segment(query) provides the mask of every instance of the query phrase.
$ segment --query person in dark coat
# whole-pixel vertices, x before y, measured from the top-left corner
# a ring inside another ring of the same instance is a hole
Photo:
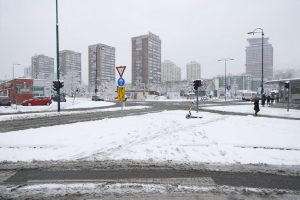
[[[274,94],[271,94],[271,106],[274,102],[275,97]]]
[[[270,105],[271,98],[269,94],[267,97],[267,106],[271,106]]]
[[[266,99],[266,95],[264,93],[261,98],[261,103],[263,107],[264,107]]]
[[[254,101],[254,104],[255,116],[257,116],[257,113],[260,111],[259,106],[259,100],[256,96],[253,101]]]

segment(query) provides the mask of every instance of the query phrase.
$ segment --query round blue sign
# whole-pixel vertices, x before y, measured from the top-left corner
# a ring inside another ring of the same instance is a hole
[[[126,81],[122,78],[119,78],[118,81],[118,86],[124,86],[125,82]]]

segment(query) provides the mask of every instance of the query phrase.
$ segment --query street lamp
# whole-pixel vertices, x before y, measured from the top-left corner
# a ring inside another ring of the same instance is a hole
[[[253,34],[257,33],[261,33],[262,37],[262,69],[261,84],[261,96],[264,92],[263,83],[264,74],[263,76],[263,59],[264,61],[263,57],[264,59],[263,47],[264,33],[262,28],[256,28],[254,31],[246,33],[249,34],[255,35]]]
[[[20,66],[22,64],[19,64],[13,63],[13,72],[12,79],[14,79],[14,66]]]
[[[56,52],[57,70],[56,68],[57,72],[57,81],[60,81],[60,70],[59,61],[60,63],[59,58],[59,32],[58,15],[58,0],[56,0]],[[57,92],[58,99],[57,104],[58,108],[58,112],[60,112],[60,87],[58,87]]]
[[[13,100],[15,104],[16,102],[16,110],[17,108],[17,104],[16,95],[17,91],[16,84],[17,83],[11,83],[14,85],[13,96]],[[13,82],[14,76],[14,68],[15,66],[19,66],[22,64],[13,63],[13,67],[12,82]]]
[[[225,63],[225,102],[226,100],[226,91],[227,87],[226,89],[227,85],[226,74],[226,62],[228,61],[235,60],[232,58],[224,58],[217,60],[220,61],[224,61]]]

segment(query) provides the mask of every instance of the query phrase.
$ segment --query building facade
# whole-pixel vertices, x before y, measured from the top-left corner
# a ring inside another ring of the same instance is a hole
[[[49,57],[44,55],[34,55],[36,56],[32,56],[31,62],[31,66],[32,70],[31,71],[33,80],[34,79],[45,79],[51,81],[53,81],[54,77],[54,58]]]
[[[23,101],[29,99],[33,97],[33,79],[19,78],[17,78],[12,80],[1,83],[0,88],[0,92],[2,96],[8,96],[13,104],[21,104],[22,102]]]
[[[144,84],[146,88],[151,88],[156,86],[154,85],[159,85],[161,82],[161,42],[160,37],[152,33],[132,38],[132,84]]]
[[[161,67],[161,82],[171,82],[180,81],[181,79],[181,68],[175,65],[172,61],[166,60],[162,62]]]
[[[197,62],[193,61],[191,62],[186,65],[187,79],[188,81],[192,81],[197,79],[201,79],[201,64]]]
[[[260,38],[250,38],[246,40],[249,42],[249,46],[246,47],[246,74],[248,74],[252,75],[254,79],[261,80],[262,74],[262,39]],[[273,79],[273,45],[268,42],[269,38],[264,38],[263,43],[264,43],[263,48],[263,67],[264,81]]]
[[[88,61],[89,65],[88,78],[89,86],[90,90],[93,90],[97,83],[97,88],[101,90],[102,87],[106,87],[106,85],[114,85],[115,79],[115,49],[114,47],[99,43],[99,44],[90,45],[88,48]]]
[[[64,50],[59,52],[59,60],[60,64],[59,64],[61,71],[60,71],[62,78],[64,81],[64,86],[63,90],[68,94],[72,94],[76,89],[80,87],[81,83],[81,53],[76,52],[68,50]]]

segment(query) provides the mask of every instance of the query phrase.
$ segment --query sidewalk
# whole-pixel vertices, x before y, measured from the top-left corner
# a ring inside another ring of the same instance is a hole
[[[201,107],[201,110],[208,111],[216,111],[216,113],[220,113],[224,114],[224,112],[234,115],[244,115],[242,116],[249,115],[253,115],[254,113],[254,106],[252,102],[249,102],[249,104],[243,105],[235,105],[221,106],[217,106]],[[281,108],[267,107],[269,106],[262,107],[260,104],[260,111],[257,115],[264,117],[278,118],[285,119],[299,119],[300,121],[300,110],[292,109],[290,109],[288,113],[286,108]]]

